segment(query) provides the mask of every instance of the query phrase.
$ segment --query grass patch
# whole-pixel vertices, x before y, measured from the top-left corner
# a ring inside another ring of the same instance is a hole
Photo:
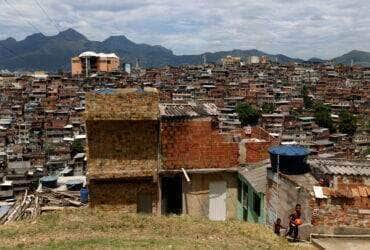
[[[256,224],[251,224],[238,221],[214,222],[201,218],[194,218],[187,216],[172,216],[166,217],[148,216],[115,212],[100,211],[89,209],[84,210],[62,211],[43,215],[35,221],[24,221],[2,226],[0,230],[0,249],[7,249],[119,249],[126,248],[133,249],[143,249],[147,248],[156,249],[202,249],[206,248],[229,249],[293,249],[287,241],[274,235],[269,228]]]

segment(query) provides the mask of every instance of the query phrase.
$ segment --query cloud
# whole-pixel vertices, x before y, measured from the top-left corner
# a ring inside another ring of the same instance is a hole
[[[92,0],[38,0],[61,29],[74,28],[91,39],[98,40],[103,40],[112,35],[125,35],[130,39],[136,42],[152,44],[159,44],[171,49],[177,54],[189,54],[232,49],[248,49],[255,48],[272,53],[283,53],[290,56],[308,58],[313,57],[330,58],[344,53],[353,49],[370,50],[370,17],[368,13],[370,6],[370,1],[366,0],[258,0],[234,0],[230,1],[212,0],[106,0],[102,1]],[[50,22],[33,0],[7,0],[21,12],[21,17],[3,1],[0,1],[0,40],[11,36],[20,39],[37,31],[27,23],[30,22],[45,34],[49,35],[57,33],[57,29]]]

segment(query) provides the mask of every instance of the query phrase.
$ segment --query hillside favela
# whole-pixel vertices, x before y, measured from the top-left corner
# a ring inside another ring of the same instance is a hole
[[[0,7],[0,249],[336,249],[370,249],[370,51],[369,0],[338,1],[235,1],[113,1],[2,0]]]

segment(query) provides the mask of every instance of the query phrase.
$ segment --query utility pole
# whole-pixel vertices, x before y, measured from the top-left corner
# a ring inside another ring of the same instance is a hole
[[[85,65],[86,79],[88,76],[88,60],[86,56],[85,58]]]

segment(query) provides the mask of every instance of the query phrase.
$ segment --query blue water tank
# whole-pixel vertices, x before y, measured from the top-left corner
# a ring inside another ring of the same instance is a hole
[[[80,201],[83,203],[88,203],[88,200],[89,192],[87,188],[84,187],[80,189]]]
[[[83,181],[81,180],[70,180],[66,182],[66,186],[68,190],[73,191],[80,191],[83,186]]]
[[[43,187],[52,188],[56,188],[57,186],[57,179],[59,179],[55,176],[44,176],[46,177],[42,177],[40,180]]]
[[[297,146],[284,145],[272,147],[268,150],[270,154],[271,166],[273,171],[277,173],[277,168],[279,167],[279,172],[286,174],[303,174],[309,172],[310,170],[309,166],[306,161],[308,155],[309,155],[310,151],[303,147]],[[278,165],[279,162],[279,166]]]

